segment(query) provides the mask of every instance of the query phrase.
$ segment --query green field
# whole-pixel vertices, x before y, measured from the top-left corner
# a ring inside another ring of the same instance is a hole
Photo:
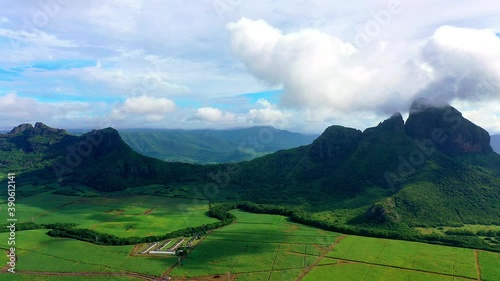
[[[380,265],[446,274],[456,276],[472,278],[477,277],[474,254],[473,250],[460,248],[448,247],[444,247],[421,243],[362,237],[348,236],[326,256],[348,261],[355,261],[370,264]]]
[[[205,213],[208,209],[208,202],[201,200],[184,199],[153,196],[127,196],[118,198],[100,197],[85,197],[58,195],[46,192],[41,194],[19,199],[16,214],[19,222],[30,221],[41,224],[46,223],[76,223],[81,228],[86,228],[122,237],[160,235],[184,228],[217,222],[216,219],[208,217]]]
[[[15,273],[17,274],[5,273],[0,275],[0,279],[3,278],[8,278],[9,281],[90,281],[88,280],[97,281],[130,281],[143,280],[135,277],[121,276],[114,276],[110,275],[102,276],[81,276],[67,275],[69,276],[61,275],[49,275],[31,274]]]
[[[75,240],[63,238],[53,238],[46,235],[47,230],[31,230],[17,232],[16,239],[16,246],[18,259],[15,270],[24,271],[55,272],[96,272],[100,273],[111,272],[134,272],[158,276],[178,261],[175,257],[162,258],[140,257],[136,257],[128,256],[134,246],[101,246]],[[0,233],[0,240],[7,241],[8,233]]]
[[[459,281],[472,280],[462,278],[439,275],[428,273],[407,271],[393,268],[376,266],[364,264],[348,263],[340,263],[334,266],[317,266],[302,280],[305,281],[331,280],[340,281],[365,280],[369,281],[376,280],[399,281],[433,281],[437,280],[442,281]]]
[[[333,279],[337,281],[360,280],[415,281],[454,280],[458,281],[467,280],[475,280],[492,281],[500,280],[500,254],[475,250],[403,241],[351,236],[346,236],[337,246],[322,259],[317,264],[303,279],[307,281]],[[476,264],[476,253],[478,256],[479,273]]]
[[[481,277],[483,281],[495,281],[500,280],[500,254],[496,253],[484,252],[480,251],[478,256],[481,267]]]
[[[295,280],[303,274],[307,273],[302,280],[326,280],[347,281],[356,280],[419,281],[448,280],[453,281],[478,280],[478,270],[476,266],[475,250],[413,242],[353,236],[345,236],[308,227],[289,222],[284,216],[253,214],[240,211],[231,211],[237,218],[237,222],[212,232],[184,260],[181,266],[177,266],[170,274],[177,277],[221,276],[236,277],[236,280]],[[482,280],[500,280],[500,254],[478,251]]]
[[[253,214],[240,211],[231,211],[237,218],[237,223],[222,228],[213,232],[200,243],[183,261],[181,266],[177,266],[171,273],[172,276],[183,277],[190,277],[226,274],[238,274],[238,280],[275,280],[295,280],[305,268],[313,264],[319,255],[328,251],[328,245],[332,244],[340,235],[289,222],[287,218],[282,216]]]
[[[181,265],[176,265],[177,257],[158,257],[130,255],[135,246],[102,246],[65,238],[54,238],[46,235],[47,230],[18,231],[16,237],[18,259],[16,267],[17,274],[13,280],[136,280],[134,276],[104,275],[83,275],[88,273],[99,274],[137,273],[152,276],[159,276],[165,273],[176,278],[216,277],[243,281],[247,280],[284,281],[301,279],[306,281],[325,280],[348,281],[352,280],[423,281],[443,280],[458,281],[471,280],[500,281],[500,254],[496,253],[413,242],[344,235],[294,223],[284,216],[257,214],[232,210],[237,219],[235,223],[209,232],[182,261]],[[201,225],[204,220],[214,221],[205,216],[206,205],[192,201],[150,196],[115,198],[88,198],[58,195],[40,194],[22,200],[18,207],[18,217],[26,220],[31,215],[37,223],[74,222],[84,227],[122,236],[132,235],[128,231],[134,231],[138,236],[164,233],[188,226]],[[28,274],[22,272],[65,274],[74,273],[77,276]],[[122,229],[120,223],[134,225],[129,230]],[[8,233],[0,233],[0,240],[7,241]],[[135,247],[135,252],[148,245],[142,244]],[[479,262],[479,273],[475,259]],[[35,204],[34,199],[43,201]],[[161,225],[170,221],[170,225]],[[5,254],[1,261],[6,261]],[[184,220],[183,214],[189,217]]]

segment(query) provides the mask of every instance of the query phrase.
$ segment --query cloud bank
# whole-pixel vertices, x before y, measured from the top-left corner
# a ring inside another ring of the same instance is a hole
[[[405,111],[413,99],[423,96],[443,102],[451,102],[455,100],[470,100],[499,99],[500,63],[500,38],[492,31],[443,26],[437,29],[432,36],[421,42],[418,48],[394,46],[389,42],[382,42],[362,48],[356,48],[353,44],[317,30],[308,29],[287,33],[273,27],[263,20],[252,20],[244,18],[227,26],[231,34],[231,44],[234,53],[255,77],[270,85],[282,85],[284,92],[280,105],[284,107],[319,110],[326,108],[335,112],[370,111],[389,113],[396,110]]]

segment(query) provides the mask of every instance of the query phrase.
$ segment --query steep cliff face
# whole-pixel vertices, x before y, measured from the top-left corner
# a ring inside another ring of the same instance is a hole
[[[332,126],[324,130],[326,131],[311,144],[308,156],[312,159],[318,161],[330,163],[337,163],[345,159],[355,151],[362,138],[362,132],[358,130],[339,126]]]
[[[448,105],[435,106],[426,100],[417,100],[412,105],[410,111],[410,115],[405,125],[405,130],[408,136],[415,140],[433,142],[440,151],[448,155],[461,155],[473,153],[485,154],[492,153],[493,149],[490,145],[490,137],[487,131],[464,118],[460,112],[454,108]]]
[[[402,115],[398,112],[393,114],[390,118],[384,121],[378,126],[379,130],[381,130],[388,133],[394,133],[398,134],[406,132],[405,131],[405,124]]]
[[[33,126],[31,124],[27,123],[25,124],[21,124],[13,128],[8,134],[11,135],[16,135],[24,132],[28,130],[32,130],[33,128]]]
[[[128,145],[124,143],[119,134],[115,129],[109,128],[98,130],[93,130],[88,133],[83,135],[78,145],[82,146],[84,150],[86,146],[91,148],[91,154],[93,158],[97,158],[105,156],[109,154],[116,153],[128,153],[132,151],[132,150]]]
[[[405,124],[402,116],[399,112],[393,114],[390,118],[380,123],[377,127],[367,128],[363,133],[363,140],[367,141],[371,140],[377,142],[383,141],[384,142],[392,142],[394,137],[400,136],[405,134]]]

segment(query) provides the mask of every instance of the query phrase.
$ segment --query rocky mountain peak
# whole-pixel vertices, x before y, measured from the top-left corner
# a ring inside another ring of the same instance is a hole
[[[34,127],[30,124],[28,123],[19,125],[12,129],[9,133],[10,135],[25,134],[32,136],[39,135],[47,136],[54,135],[61,136],[66,134],[68,133],[64,130],[60,129],[56,129],[48,126],[41,122],[36,122]]]
[[[460,155],[472,153],[476,153],[487,154],[493,151],[490,145],[490,137],[488,132],[465,118],[462,115],[458,110],[447,104],[435,104],[428,100],[422,99],[418,99],[412,105],[410,109],[410,115],[405,125],[406,134],[411,138],[418,141],[425,141],[434,143],[442,152],[448,155]]]
[[[346,128],[341,126],[331,126],[326,129],[324,133],[313,142],[310,147],[309,156],[314,159],[329,162],[338,162],[354,152],[362,137],[362,132],[358,130],[350,128]]]
[[[396,112],[388,119],[379,124],[379,127],[384,129],[389,130],[400,133],[405,131],[405,124],[402,116],[400,112]]]
[[[31,124],[27,123],[23,124],[21,124],[13,128],[9,133],[10,135],[14,135],[19,134],[27,130],[33,129],[33,126]]]

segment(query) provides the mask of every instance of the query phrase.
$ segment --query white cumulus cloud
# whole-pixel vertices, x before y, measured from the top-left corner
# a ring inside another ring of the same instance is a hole
[[[271,85],[280,85],[285,89],[279,106],[333,113],[331,117],[341,113],[364,112],[368,111],[388,113],[407,110],[410,103],[417,97],[423,96],[445,102],[456,100],[477,100],[498,98],[500,91],[500,39],[494,31],[443,26],[437,29],[431,36],[412,46],[400,45],[389,41],[377,42],[365,48],[357,48],[351,43],[318,30],[308,29],[285,33],[262,20],[252,20],[244,18],[227,26],[231,34],[231,41],[234,54],[243,61],[249,72],[259,79]],[[259,112],[254,110],[254,115]]]
[[[391,51],[386,42],[369,52],[362,52],[353,45],[338,38],[317,30],[308,29],[285,34],[261,20],[255,21],[244,18],[227,26],[231,33],[233,51],[245,64],[250,72],[258,78],[272,85],[282,85],[285,92],[281,102],[286,106],[302,108],[319,107],[326,107],[343,111],[373,108],[374,104],[383,104],[397,94],[396,88],[406,72],[399,71],[400,63],[395,58],[386,60],[386,64],[381,64],[380,56]]]
[[[198,108],[196,111],[196,118],[199,120],[207,121],[212,122],[230,122],[235,120],[236,118],[235,114],[228,112],[224,112],[219,109],[211,107],[201,107],[203,108]]]
[[[423,59],[431,72],[433,80],[420,94],[426,96],[436,97],[447,102],[455,99],[476,101],[486,99],[498,99],[500,95],[500,39],[493,30],[483,30],[443,26],[436,30],[423,49]]]
[[[263,108],[249,110],[247,117],[251,123],[262,124],[270,124],[274,125],[278,123],[281,123],[287,120],[291,115],[285,113],[278,109],[265,99],[260,99],[256,102]]]
[[[144,117],[148,120],[153,121],[157,121],[163,119],[166,115],[168,113],[175,111],[176,107],[175,103],[171,100],[167,98],[161,98],[145,95],[140,96],[132,97],[126,99],[124,102],[119,104],[114,108],[111,116],[115,119],[125,119],[125,118],[139,115]]]

